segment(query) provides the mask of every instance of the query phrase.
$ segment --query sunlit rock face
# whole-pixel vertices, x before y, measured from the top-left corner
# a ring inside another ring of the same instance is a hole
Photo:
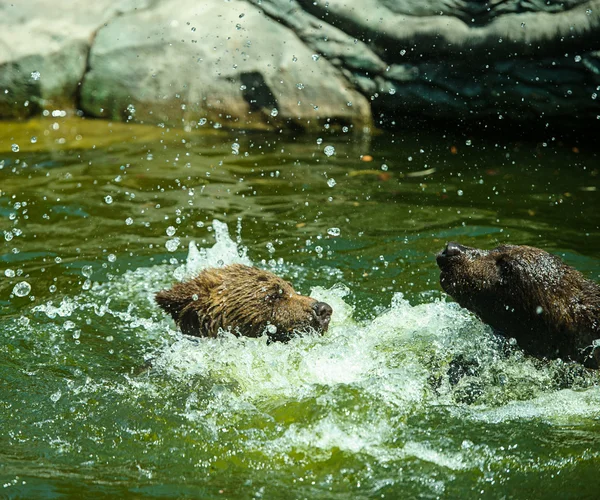
[[[370,110],[367,101],[329,61],[316,55],[288,28],[273,20],[257,7],[244,2],[224,3],[218,0],[199,2],[191,0],[184,2],[161,2],[148,9],[118,17],[99,31],[92,46],[88,72],[84,77],[81,96],[81,106],[88,114],[126,120],[131,114],[126,107],[133,104],[136,120],[175,124],[206,121],[208,126],[225,126],[264,129],[283,128],[317,129],[329,122],[344,126],[369,124]]]
[[[268,129],[322,130],[323,126],[361,131],[371,126],[399,126],[414,117],[500,123],[515,121],[537,124],[542,128],[552,121],[566,125],[595,123],[600,112],[600,1],[464,2],[400,0],[330,0],[326,3],[303,0],[176,1],[170,0],[140,2],[99,0],[92,6],[60,3],[50,6],[31,0],[0,5],[0,75],[0,116],[22,117],[57,108],[78,109],[89,116],[171,125]]]

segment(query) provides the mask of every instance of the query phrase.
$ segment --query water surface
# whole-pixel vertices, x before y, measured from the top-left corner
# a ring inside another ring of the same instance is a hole
[[[298,498],[449,497],[596,498],[600,480],[600,389],[598,378],[558,362],[540,363],[505,345],[474,317],[447,299],[439,288],[435,254],[448,240],[488,248],[503,242],[534,245],[553,251],[596,281],[600,274],[597,153],[583,145],[552,140],[534,143],[409,132],[371,137],[324,132],[321,136],[266,135],[134,126],[87,120],[55,119],[0,126],[0,228],[5,236],[0,257],[0,413],[2,420],[0,470],[5,496],[49,498],[75,496]],[[284,345],[226,335],[214,340],[184,338],[153,304],[153,293],[173,282],[186,264],[193,270],[242,260],[272,270],[293,282],[297,290],[331,303],[335,311],[330,331],[323,337],[307,335]],[[188,260],[189,241],[207,252]]]

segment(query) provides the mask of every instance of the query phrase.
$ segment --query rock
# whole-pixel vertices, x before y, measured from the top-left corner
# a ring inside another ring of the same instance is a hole
[[[320,129],[328,121],[361,128],[370,123],[370,110],[367,102],[323,56],[314,61],[313,54],[292,31],[266,16],[260,9],[244,2],[233,2],[225,7],[223,2],[212,0],[202,1],[188,0],[178,3],[175,11],[171,2],[161,2],[148,9],[120,16],[99,31],[91,51],[89,69],[84,79],[81,94],[81,107],[87,114],[114,119],[126,119],[132,115],[136,120],[174,124],[197,122],[203,118],[216,127]]]
[[[76,109],[90,116],[192,127],[201,122],[213,127],[319,130],[325,125],[346,126],[361,131],[375,120],[378,126],[395,126],[422,117],[435,120],[496,123],[500,120],[527,123],[529,129],[544,129],[549,121],[565,127],[596,125],[600,107],[600,0],[482,2],[465,0],[282,0],[182,1],[170,0],[74,2],[50,4],[37,0],[26,0],[0,6],[0,90],[0,117],[9,118],[27,117],[45,110]]]
[[[120,2],[117,8],[112,0],[100,0],[87,4],[82,4],[79,8],[71,2],[67,4],[63,2],[51,3],[33,0],[19,0],[19,2],[0,4],[0,90],[0,118],[22,118],[37,114],[42,110],[73,109],[77,99],[78,87],[85,73],[89,49],[96,30],[119,12],[132,8],[133,1]]]

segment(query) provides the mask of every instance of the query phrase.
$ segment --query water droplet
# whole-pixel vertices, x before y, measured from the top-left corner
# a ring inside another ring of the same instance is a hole
[[[30,141],[33,145],[34,144],[37,142],[37,138],[38,137],[35,136],[31,137]]]
[[[113,200],[112,196],[108,195],[106,196],[105,196],[104,200],[106,204],[112,204]]]
[[[465,143],[467,146],[471,146],[472,145],[472,141],[469,139],[465,141]]]
[[[15,271],[11,269],[6,269],[4,272],[5,276],[11,278],[15,276]]]
[[[34,71],[32,72],[31,73],[31,79],[35,81],[39,80],[41,75],[39,71]]]
[[[318,145],[322,144],[323,140],[322,138],[317,138],[316,142]]]
[[[543,313],[543,307],[539,306],[537,306],[536,309],[536,314],[540,315],[541,314]]]
[[[457,192],[458,196],[462,196],[463,195],[463,191],[462,190],[458,190]]]
[[[18,144],[12,144],[11,149],[14,152],[19,152],[20,148]]]
[[[388,171],[388,167],[389,168],[387,164],[382,164],[381,166],[381,170],[386,171]]]
[[[304,85],[305,84],[299,83],[295,86],[300,90],[304,89]]]
[[[31,290],[31,286],[28,282],[24,281],[23,281],[16,284],[13,289],[13,294],[18,297],[23,297],[27,296],[30,292]]]
[[[240,144],[236,142],[233,142],[231,146],[232,150],[232,154],[237,155],[239,154]]]
[[[61,398],[62,394],[60,390],[58,390],[50,396],[51,401],[55,403]]]
[[[128,225],[128,226],[132,225],[134,221],[133,220],[131,217],[128,217],[125,221],[126,225]]]
[[[91,277],[92,273],[93,273],[93,269],[91,265],[86,265],[82,267],[82,272],[83,276],[87,277],[87,278]]]
[[[205,118],[201,118],[198,122],[198,124],[202,126],[206,124],[207,123],[207,119]]]
[[[320,56],[318,54],[314,54],[311,56],[313,61],[315,61],[315,62],[319,60]]]
[[[271,111],[271,116],[276,117],[278,115],[278,111],[277,108],[273,108]]]
[[[333,156],[335,153],[335,149],[333,146],[329,145],[324,148],[324,153],[329,157]]]
[[[293,56],[292,59],[293,62],[297,62],[297,60],[298,60],[296,56]]]
[[[166,230],[166,234],[170,237],[174,236],[176,232],[176,228],[173,226],[169,226]]]
[[[335,179],[331,178],[330,177],[327,181],[327,185],[332,188],[336,185],[336,183]]]
[[[389,94],[392,95],[394,95],[396,93],[396,89],[394,88],[390,88],[389,90]]]
[[[406,54],[406,50],[405,49],[401,49],[403,50],[400,50],[400,55],[404,56]]]
[[[166,249],[170,252],[175,252],[178,248],[180,244],[180,239],[176,237],[170,240],[168,240],[165,244]]]
[[[109,262],[114,263],[116,261],[116,257],[115,254],[111,254],[113,253],[109,254],[107,258]]]
[[[332,228],[327,229],[327,234],[335,237],[340,236],[341,232],[341,230],[340,229],[336,227],[332,227]]]
[[[582,58],[580,55],[576,55],[574,58],[575,62],[581,62]]]
[[[592,10],[590,9],[586,9],[586,15],[588,15],[588,16],[592,14]]]
[[[267,326],[267,330],[269,334],[275,334],[277,332],[277,328],[276,325],[270,324]]]

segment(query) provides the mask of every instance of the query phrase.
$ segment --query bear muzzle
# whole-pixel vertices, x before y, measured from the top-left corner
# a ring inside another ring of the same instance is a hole
[[[324,332],[327,331],[330,322],[331,316],[333,311],[330,305],[324,302],[316,302],[312,307],[312,313],[318,329]]]
[[[443,250],[437,254],[436,259],[438,266],[443,270],[448,264],[450,259],[461,255],[466,253],[470,249],[455,242],[448,242]]]

